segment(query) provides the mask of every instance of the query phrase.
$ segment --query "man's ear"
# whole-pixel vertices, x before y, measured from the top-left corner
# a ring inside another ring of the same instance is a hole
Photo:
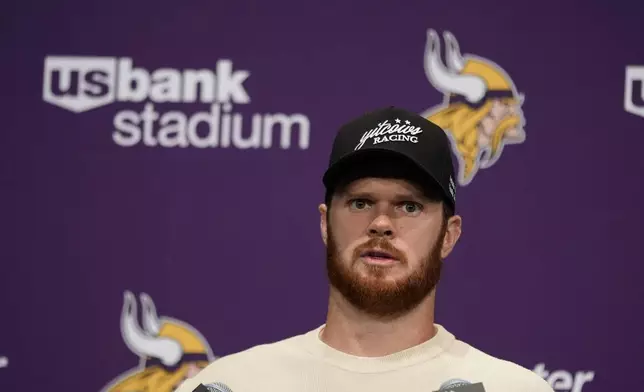
[[[320,204],[318,210],[319,208],[320,216],[320,228],[323,241],[326,247],[327,243],[327,212],[328,210],[326,205],[324,204]]]
[[[441,258],[444,259],[449,255],[455,246],[461,235],[462,227],[462,217],[456,215],[449,218],[445,235],[443,239],[443,244],[441,251]]]

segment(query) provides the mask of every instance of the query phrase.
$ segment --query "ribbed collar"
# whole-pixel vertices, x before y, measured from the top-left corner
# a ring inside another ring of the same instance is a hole
[[[321,340],[320,334],[325,326],[325,323],[317,328],[303,335],[304,348],[314,356],[330,364],[353,372],[366,373],[374,373],[388,371],[409,366],[432,359],[447,349],[452,344],[455,339],[454,335],[449,332],[439,324],[435,324],[437,333],[430,339],[420,344],[395,353],[380,357],[362,357],[351,355],[335,349],[329,346]]]

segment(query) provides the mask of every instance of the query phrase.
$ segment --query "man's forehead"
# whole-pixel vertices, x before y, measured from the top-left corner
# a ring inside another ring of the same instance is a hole
[[[421,188],[415,184],[405,179],[382,178],[372,177],[367,177],[352,181],[345,188],[345,193],[372,193],[377,192],[381,193],[402,194],[410,194],[419,197],[423,195]]]

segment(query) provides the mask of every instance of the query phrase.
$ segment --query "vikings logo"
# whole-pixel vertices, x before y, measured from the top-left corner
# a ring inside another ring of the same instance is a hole
[[[442,61],[440,55],[440,44],[438,34],[433,30],[428,30],[424,66],[429,82],[438,90],[444,94],[444,103],[425,111],[422,115],[445,130],[450,139],[454,153],[458,160],[458,181],[463,187],[471,182],[479,170],[489,168],[498,161],[505,145],[524,143],[526,135],[523,128],[525,123],[522,110],[524,96],[518,93],[513,82],[503,69],[489,60],[473,55],[462,56],[457,41],[450,32],[443,33],[446,46],[446,66]]]
[[[195,375],[215,359],[207,342],[197,330],[185,323],[177,320],[165,317],[159,318],[156,312],[155,305],[147,294],[140,295],[142,306],[142,329],[137,320],[137,309],[136,300],[133,294],[125,291],[124,303],[121,318],[121,333],[128,348],[140,358],[139,366],[125,373],[105,387],[101,392],[168,392],[175,391],[184,380]]]

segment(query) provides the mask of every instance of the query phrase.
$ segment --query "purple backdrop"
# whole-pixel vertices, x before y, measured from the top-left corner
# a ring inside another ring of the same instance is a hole
[[[140,364],[126,344],[119,328],[125,291],[150,294],[159,315],[181,320],[202,334],[215,357],[310,330],[324,321],[327,292],[317,208],[323,197],[321,177],[336,128],[350,117],[380,106],[397,105],[422,113],[442,103],[443,97],[423,71],[427,30],[454,34],[463,53],[475,55],[501,66],[524,96],[525,142],[506,146],[495,166],[478,171],[470,184],[460,187],[458,202],[464,221],[464,236],[448,262],[438,295],[438,321],[464,340],[489,353],[537,370],[541,363],[556,391],[598,392],[616,389],[638,391],[644,343],[641,327],[644,296],[643,185],[644,107],[641,88],[642,70],[634,67],[627,78],[626,66],[644,65],[642,5],[635,2],[558,1],[436,2],[325,2],[324,6],[295,2],[114,2],[24,2],[13,4],[3,16],[2,173],[2,231],[0,290],[0,391],[99,391]],[[134,100],[121,100],[128,89],[123,57],[148,73],[165,68],[166,85]],[[242,148],[235,138],[226,141],[226,121],[237,112],[248,137],[255,121],[256,147]],[[221,108],[218,140],[207,138],[208,123],[202,122],[195,137],[190,120],[207,119],[213,99],[233,99]],[[137,122],[148,103],[161,117],[136,144]],[[215,86],[208,90],[190,89],[192,76]],[[212,71],[199,74],[182,73],[186,69]]]

